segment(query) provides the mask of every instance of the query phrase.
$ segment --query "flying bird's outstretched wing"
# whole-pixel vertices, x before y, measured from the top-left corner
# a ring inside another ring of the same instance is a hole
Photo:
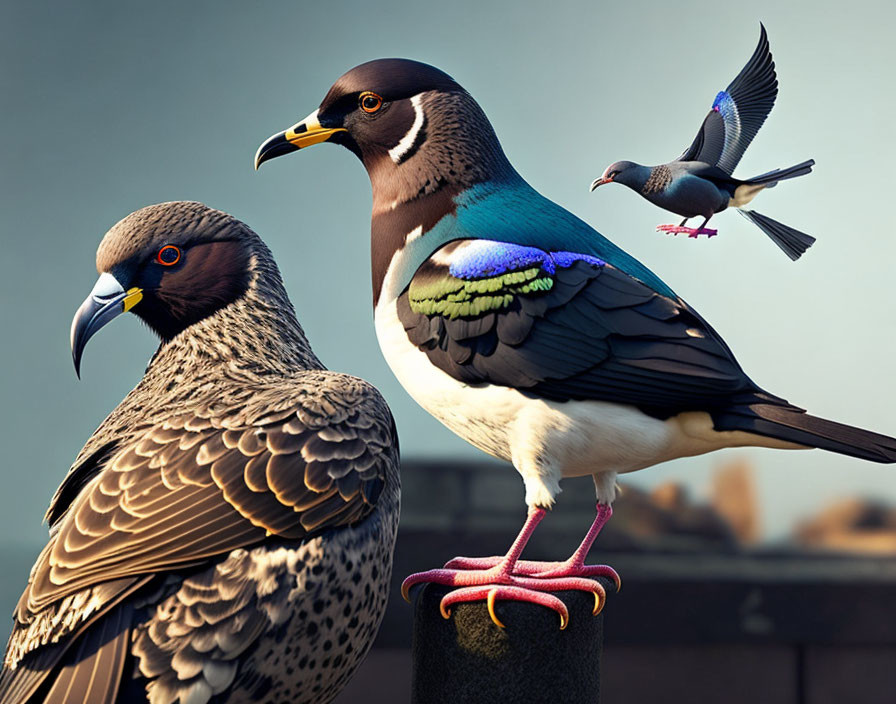
[[[57,520],[51,539],[39,557],[17,607],[0,692],[0,702],[17,701],[55,669],[79,634],[114,610],[124,597],[147,584],[158,573],[182,570],[240,548],[258,545],[270,537],[298,540],[327,529],[357,523],[370,514],[382,490],[390,463],[397,462],[395,432],[384,402],[370,385],[341,374],[340,395],[317,394],[313,384],[302,397],[288,400],[271,395],[266,412],[238,419],[191,413],[175,415],[114,449],[101,469],[85,468],[92,476]],[[110,633],[110,656],[120,656],[116,638]],[[254,625],[246,623],[247,637],[259,635]]]
[[[701,161],[720,168],[730,175],[734,170],[749,145],[760,129],[774,105],[777,93],[777,81],[774,62],[770,51],[765,28],[761,24],[761,35],[757,46],[749,61],[726,89],[718,94],[696,137],[688,149],[678,157],[677,161]]]

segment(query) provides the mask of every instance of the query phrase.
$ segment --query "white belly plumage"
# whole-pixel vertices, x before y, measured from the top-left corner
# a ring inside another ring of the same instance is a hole
[[[512,462],[523,477],[526,487],[526,502],[530,505],[550,506],[559,491],[559,480],[564,477],[594,475],[599,499],[611,502],[615,496],[615,474],[634,471],[678,457],[695,455],[730,446],[755,445],[783,447],[785,443],[741,432],[716,432],[707,413],[684,413],[664,421],[649,416],[632,406],[599,401],[557,402],[533,398],[511,388],[486,384],[469,385],[456,380],[431,363],[425,353],[410,342],[398,317],[395,300],[381,300],[375,311],[376,332],[383,354],[396,377],[417,403],[462,438],[491,455]]]

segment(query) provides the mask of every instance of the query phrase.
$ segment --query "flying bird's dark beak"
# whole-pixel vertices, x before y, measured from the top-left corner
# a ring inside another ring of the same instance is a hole
[[[76,374],[80,379],[80,363],[84,347],[90,338],[100,329],[119,315],[133,308],[143,297],[142,290],[135,287],[126,291],[114,276],[108,273],[102,273],[91,292],[79,308],[73,319],[71,329],[71,347]]]
[[[267,139],[259,148],[255,157],[255,165],[256,171],[263,162],[303,148],[329,140],[335,133],[348,131],[342,127],[325,127],[321,125],[318,115],[319,110],[315,112],[286,131],[276,134]]]
[[[590,191],[593,191],[599,186],[614,182],[613,179],[604,177],[600,177],[602,178],[595,179],[592,183],[590,187]]]

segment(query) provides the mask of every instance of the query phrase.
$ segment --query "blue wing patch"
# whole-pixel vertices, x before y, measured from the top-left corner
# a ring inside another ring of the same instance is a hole
[[[539,248],[487,240],[473,240],[465,242],[453,253],[449,267],[449,275],[462,279],[470,280],[500,275],[509,272],[539,267],[552,276],[556,271],[556,267],[569,268],[575,261],[583,261],[594,266],[602,266],[606,263],[594,256],[565,251],[557,252],[547,252]]]

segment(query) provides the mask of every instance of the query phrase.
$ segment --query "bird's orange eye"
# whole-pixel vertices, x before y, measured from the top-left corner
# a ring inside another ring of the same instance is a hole
[[[362,110],[367,113],[375,113],[382,107],[383,99],[378,95],[369,91],[367,91],[360,94],[359,99],[359,104]]]
[[[180,261],[182,253],[180,249],[173,245],[166,245],[159,250],[156,259],[158,263],[164,266],[172,266]]]

